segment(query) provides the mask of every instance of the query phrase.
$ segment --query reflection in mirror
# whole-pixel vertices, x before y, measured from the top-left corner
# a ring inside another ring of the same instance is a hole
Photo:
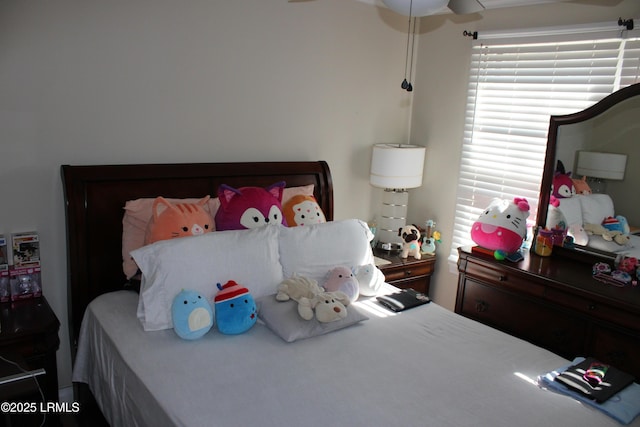
[[[581,112],[563,116],[552,116],[550,122],[547,150],[538,211],[538,225],[546,226],[552,181],[557,161],[561,160],[567,172],[572,172],[571,176],[577,179],[582,178],[581,172],[587,172],[587,166],[592,168],[600,163],[603,169],[610,169],[609,173],[593,172],[589,183],[594,193],[599,192],[609,195],[613,203],[614,213],[625,217],[632,229],[640,227],[640,203],[635,195],[640,181],[640,119],[640,82],[622,89],[608,96],[596,104]],[[597,175],[607,176],[603,182],[592,182]],[[617,154],[618,156],[595,156],[591,153]],[[584,161],[588,157],[596,163],[589,165]],[[640,252],[640,243],[636,249]]]

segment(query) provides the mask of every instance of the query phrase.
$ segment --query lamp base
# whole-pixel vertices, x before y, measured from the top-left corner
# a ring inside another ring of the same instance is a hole
[[[388,244],[390,248],[397,247],[402,247],[402,240],[399,234],[399,230],[406,225],[406,221],[408,201],[408,192],[403,189],[385,189],[382,199],[382,203],[381,216],[378,222],[378,235],[376,236],[379,244]]]
[[[376,249],[391,252],[400,252],[402,249],[402,245],[398,243],[385,243],[378,241],[376,245]]]

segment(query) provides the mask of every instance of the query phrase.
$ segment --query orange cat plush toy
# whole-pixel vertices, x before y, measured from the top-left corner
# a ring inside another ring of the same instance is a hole
[[[205,208],[210,197],[208,196],[194,203],[172,203],[161,197],[157,197],[154,202],[152,210],[153,216],[150,222],[145,238],[145,244],[150,244],[158,241],[181,237],[199,235],[213,231],[213,220],[210,214]]]

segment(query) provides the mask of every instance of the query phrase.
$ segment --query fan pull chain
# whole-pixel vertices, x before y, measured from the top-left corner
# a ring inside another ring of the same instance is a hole
[[[413,1],[410,0],[409,17],[408,21],[407,40],[405,58],[405,66],[404,79],[401,84],[401,88],[409,92],[413,91],[413,87],[411,81],[412,72],[413,66],[413,59],[415,39],[415,33],[416,19],[417,18],[413,17],[413,37],[411,37],[412,33],[411,27],[412,15],[412,5]],[[409,61],[409,47],[411,43],[411,57]],[[407,80],[407,68],[409,68],[409,80]],[[410,66],[408,64],[410,60]]]
[[[409,71],[409,82],[408,86],[406,90],[409,92],[413,91],[413,87],[411,82],[412,78],[413,64],[413,60],[415,48],[415,43],[416,23],[416,19],[414,16],[413,21],[413,31],[412,35],[411,52],[411,57]]]

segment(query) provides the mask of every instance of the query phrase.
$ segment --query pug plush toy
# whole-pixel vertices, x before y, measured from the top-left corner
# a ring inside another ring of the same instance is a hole
[[[399,229],[398,235],[402,238],[403,243],[402,246],[403,246],[401,256],[402,258],[406,258],[410,255],[417,259],[421,259],[420,244],[420,237],[421,235],[419,229],[414,225],[407,225]]]

